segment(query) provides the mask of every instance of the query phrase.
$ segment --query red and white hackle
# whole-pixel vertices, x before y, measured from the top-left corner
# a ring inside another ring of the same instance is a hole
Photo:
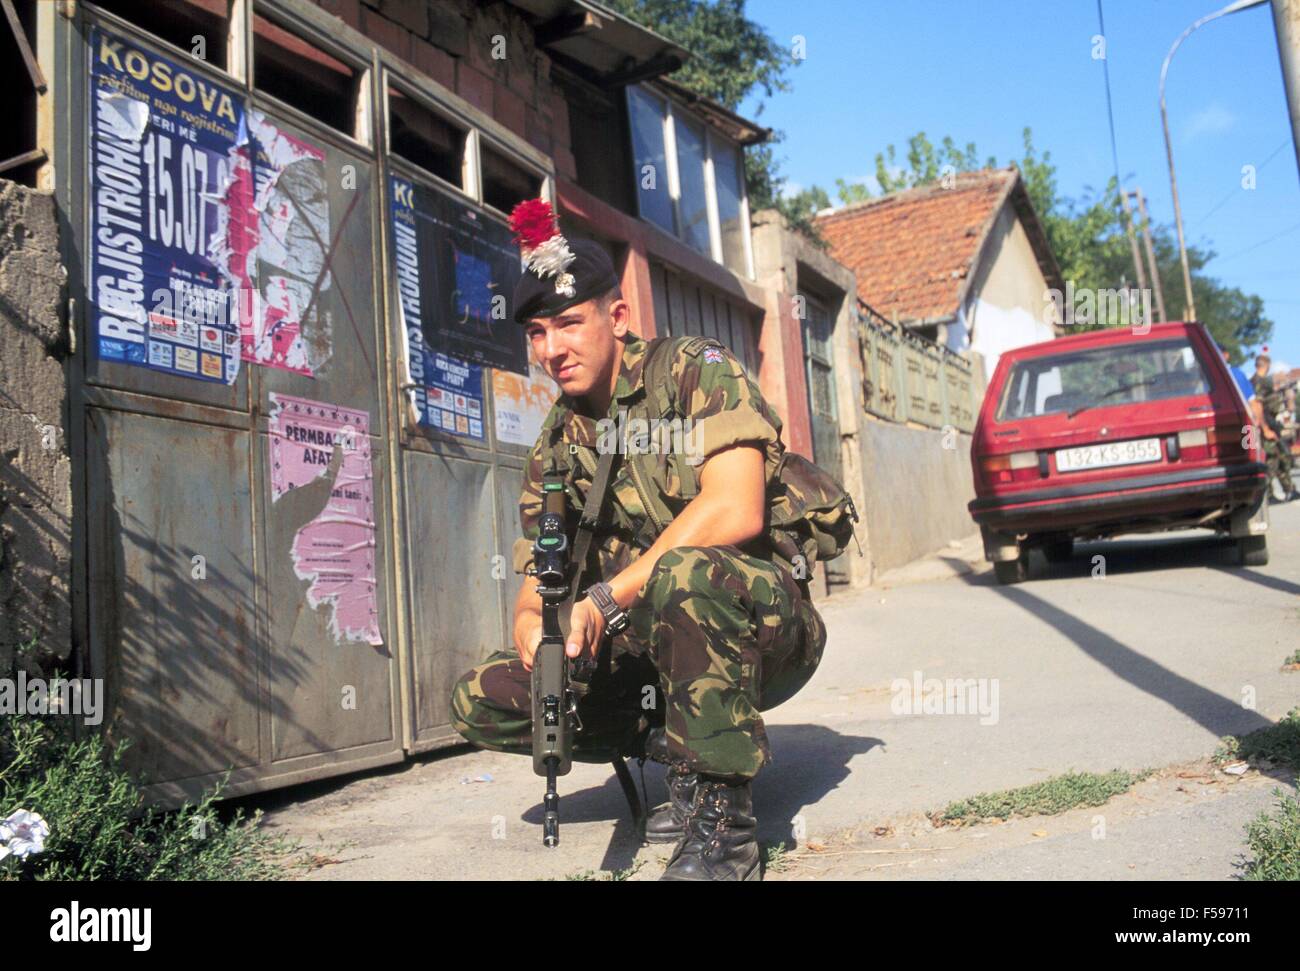
[[[574,297],[576,281],[567,269],[577,256],[569,249],[568,242],[559,230],[556,215],[550,203],[540,198],[526,200],[516,205],[510,215],[509,224],[529,269],[542,279],[554,275],[556,279],[555,292],[566,297]]]

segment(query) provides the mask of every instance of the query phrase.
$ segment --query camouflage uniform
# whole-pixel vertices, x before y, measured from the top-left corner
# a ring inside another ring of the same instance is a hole
[[[1269,375],[1251,375],[1251,382],[1256,396],[1260,401],[1266,422],[1277,434],[1278,438],[1270,439],[1261,437],[1269,472],[1283,487],[1288,497],[1295,491],[1291,476],[1294,460],[1283,436],[1280,424],[1276,424],[1276,415],[1285,408],[1284,398],[1281,392],[1275,389]]]
[[[761,712],[794,695],[815,672],[827,635],[806,587],[760,539],[741,546],[680,547],[660,557],[636,604],[629,610],[630,628],[607,643],[604,660],[578,710],[583,728],[575,735],[574,759],[600,763],[629,752],[630,740],[648,724],[665,724],[670,757],[694,771],[751,779],[771,757]],[[699,461],[738,442],[762,448],[767,482],[771,485],[783,450],[780,421],[738,362],[716,342],[679,340],[657,353],[672,354],[669,371],[677,412],[691,419]],[[624,455],[611,481],[605,512],[606,527],[593,537],[586,584],[615,575],[653,543],[664,508],[680,512],[694,493],[690,456],[679,453],[662,455],[652,482],[645,482]],[[466,739],[484,748],[531,753],[530,677],[512,647],[494,654],[460,678],[452,694],[452,724]],[[541,509],[541,483],[549,463],[565,462],[572,507],[581,508],[595,473],[599,435],[610,427],[579,414],[563,394],[550,412],[530,457],[520,507],[523,536],[514,546],[514,569],[522,574],[529,563]],[[647,343],[637,337],[626,343],[608,419],[617,422],[621,409],[634,414],[647,392],[641,379]]]

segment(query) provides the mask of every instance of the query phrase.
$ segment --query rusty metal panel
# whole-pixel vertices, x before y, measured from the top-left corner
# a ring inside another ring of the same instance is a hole
[[[266,610],[266,676],[269,722],[268,763],[371,746],[392,750],[400,749],[400,734],[395,718],[398,687],[393,627],[388,621],[388,531],[381,525],[388,522],[387,450],[377,438],[370,439],[374,523],[375,605],[383,644],[375,646],[333,635],[330,628],[334,605],[325,600],[313,608],[306,595],[313,580],[298,578],[292,549],[299,530],[323,514],[336,480],[328,475],[288,491],[272,502],[269,474],[268,434],[258,434],[256,473],[260,550],[259,578]]]
[[[501,465],[494,470],[497,490],[497,531],[496,554],[503,558],[494,562],[493,578],[497,580],[502,591],[503,620],[505,637],[502,647],[510,647],[513,625],[513,606],[524,578],[514,573],[512,565],[512,552],[515,539],[521,535],[518,509],[523,483],[523,469]]]
[[[701,308],[701,333],[705,336],[726,341],[720,336],[714,311],[714,303],[712,294],[701,289],[699,293]]]
[[[900,345],[896,334],[868,322],[864,328],[867,344],[871,378],[867,398],[867,410],[888,421],[901,421],[901,397],[899,380]]]
[[[86,411],[88,491],[88,549],[90,657],[94,676],[106,678],[106,729],[111,741],[130,740],[126,763],[148,783],[164,782],[254,765],[260,761],[258,667],[248,432],[90,408]]]
[[[904,336],[900,348],[903,371],[903,389],[906,400],[907,414],[908,418],[919,423],[924,423],[927,409],[924,382],[924,356],[921,346],[914,340]]]
[[[493,470],[487,463],[408,449],[403,455],[406,502],[406,548],[409,591],[416,739],[449,734],[449,697],[454,680],[489,653],[506,644],[500,602],[502,584],[492,576],[492,558],[497,552],[495,521],[496,499]]]
[[[651,262],[650,266],[651,286],[655,316],[655,335],[660,336],[665,336],[671,333],[671,321],[668,303],[667,279],[666,274],[661,264]],[[640,333],[645,337],[645,330]]]
[[[665,275],[667,280],[668,290],[669,319],[670,325],[665,331],[665,336],[681,336],[687,333],[686,324],[686,314],[683,288],[681,279],[675,274],[666,270]]]
[[[307,157],[306,163],[287,166],[268,205],[281,207],[288,225],[277,230],[285,235],[288,269],[263,264],[257,285],[268,303],[274,300],[273,280],[288,277],[303,321],[302,330],[308,360],[304,367],[294,371],[277,365],[246,368],[255,372],[254,399],[264,411],[268,392],[281,392],[317,400],[337,402],[369,412],[372,434],[384,435],[387,410],[383,405],[382,366],[376,322],[376,291],[374,222],[376,188],[373,164],[341,146],[337,136],[307,130],[269,111],[255,107],[250,116],[300,144],[299,154],[320,153],[323,162]]]
[[[932,428],[941,428],[945,421],[942,396],[943,392],[940,382],[941,356],[937,346],[928,346],[923,348],[921,358],[923,383],[922,387],[925,399],[924,410],[915,420]]]

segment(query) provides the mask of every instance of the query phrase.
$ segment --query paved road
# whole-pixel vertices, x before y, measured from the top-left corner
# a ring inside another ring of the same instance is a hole
[[[1269,804],[1272,781],[1253,774],[1241,786],[1223,777],[1185,785],[1172,770],[1112,808],[1125,843],[1092,839],[1081,814],[986,828],[997,840],[963,829],[961,853],[949,837],[902,867],[874,867],[915,833],[924,843],[920,814],[964,796],[1036,782],[1069,771],[1182,767],[1189,777],[1214,771],[1187,767],[1213,752],[1220,737],[1271,724],[1300,702],[1300,674],[1280,670],[1285,657],[1300,646],[1300,503],[1274,508],[1270,566],[1251,570],[1233,566],[1230,546],[1208,534],[1188,533],[1082,545],[1071,563],[1051,566],[1036,558],[1029,583],[1001,588],[983,563],[971,571],[964,560],[974,546],[941,554],[932,566],[952,565],[950,577],[837,595],[823,607],[831,636],[822,668],[802,694],[767,717],[776,761],[755,784],[763,839],[846,847],[837,860],[871,859],[852,874],[828,862],[825,875],[952,877],[1076,876],[1230,877],[1243,847],[1243,823]],[[613,776],[600,767],[579,766],[562,782],[562,848],[540,847],[540,784],[526,759],[467,751],[423,760],[403,769],[266,796],[270,825],[298,837],[334,862],[310,873],[313,879],[409,877],[537,877],[620,869],[642,859],[637,878],[657,876],[663,850],[635,848]],[[975,679],[967,711],[943,700],[927,679]],[[877,826],[896,827],[895,841],[868,855],[855,839]],[[898,681],[921,683],[920,714],[903,714]],[[820,866],[801,849],[798,863],[779,876],[811,876]],[[653,796],[661,790],[656,773],[647,772]]]

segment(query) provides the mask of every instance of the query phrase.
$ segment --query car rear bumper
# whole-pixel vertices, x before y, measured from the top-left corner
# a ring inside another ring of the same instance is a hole
[[[1172,516],[1202,510],[1248,505],[1257,501],[1267,482],[1267,469],[1263,463],[1250,462],[1231,465],[1196,468],[1128,478],[1053,487],[1008,495],[977,498],[967,506],[976,523],[1006,532],[1057,530]]]

